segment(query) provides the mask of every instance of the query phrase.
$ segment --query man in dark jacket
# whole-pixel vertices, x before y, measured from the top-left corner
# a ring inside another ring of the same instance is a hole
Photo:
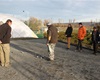
[[[5,22],[7,23],[2,24],[0,27],[0,50],[1,62],[1,66],[2,66],[8,67],[9,65],[9,61],[10,63],[9,59],[10,49],[9,42],[10,44],[11,31],[11,27],[10,27],[12,23],[13,22],[9,19]]]
[[[98,43],[99,39],[98,41],[99,37],[99,33],[96,27],[93,28],[92,36],[92,40],[94,53],[92,53],[96,55],[97,51],[97,47]]]
[[[49,57],[51,61],[54,60],[54,52],[55,46],[57,42],[58,35],[58,31],[56,27],[55,27],[50,23],[48,24],[47,25],[48,29],[47,34],[47,44],[49,51]]]

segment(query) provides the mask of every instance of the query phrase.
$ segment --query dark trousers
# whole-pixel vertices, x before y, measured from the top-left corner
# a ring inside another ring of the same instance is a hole
[[[78,39],[77,51],[78,50],[82,50],[82,44],[83,40]]]
[[[94,41],[93,44],[93,49],[94,53],[97,53],[97,47],[98,49],[97,45],[98,47],[97,42]]]

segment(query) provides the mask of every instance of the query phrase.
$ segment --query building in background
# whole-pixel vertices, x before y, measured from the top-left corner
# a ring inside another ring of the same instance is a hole
[[[0,14],[0,24],[5,23],[7,19],[11,19],[12,21],[12,27],[11,25],[12,29],[12,33],[10,34],[12,34],[12,38],[38,38],[36,34],[26,25],[20,20],[10,15],[2,14]]]

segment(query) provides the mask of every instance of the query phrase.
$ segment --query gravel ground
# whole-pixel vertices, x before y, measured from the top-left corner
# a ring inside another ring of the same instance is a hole
[[[48,53],[46,44],[46,40],[44,39],[32,39],[30,40],[12,40],[11,43],[11,52],[10,56],[11,62],[11,66],[9,68],[1,67],[0,65],[0,80],[100,80],[100,53],[98,53],[96,57],[94,54],[93,56],[92,51],[84,49],[83,52],[75,52],[75,47],[73,46],[72,45],[70,50],[66,50],[66,44],[58,42],[55,51],[55,61],[48,61]]]

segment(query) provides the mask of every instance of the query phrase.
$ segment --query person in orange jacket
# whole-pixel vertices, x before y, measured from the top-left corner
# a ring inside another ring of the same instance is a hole
[[[86,27],[82,25],[84,24],[80,23],[79,24],[78,37],[78,42],[77,49],[75,49],[81,52],[82,52],[82,43],[84,39],[84,38],[86,35]]]

